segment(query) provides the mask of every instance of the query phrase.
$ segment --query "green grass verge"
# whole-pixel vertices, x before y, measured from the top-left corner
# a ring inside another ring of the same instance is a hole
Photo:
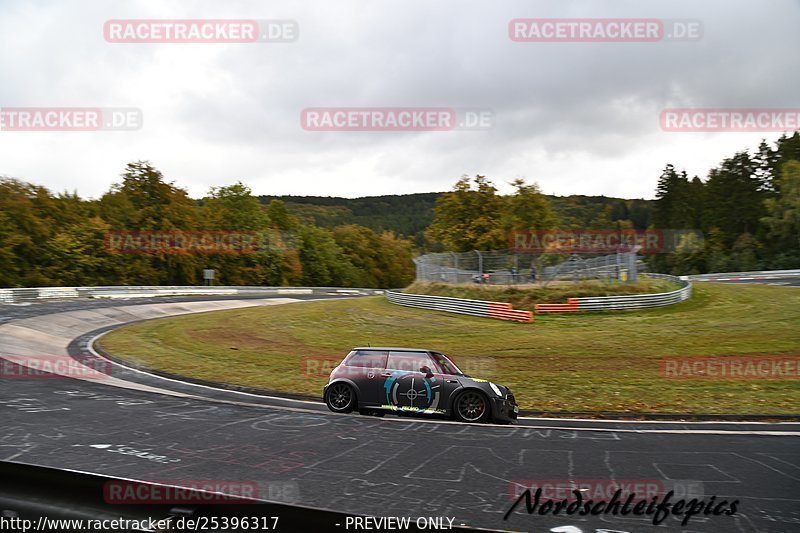
[[[452,355],[456,363],[479,371],[474,373],[512,387],[523,409],[544,410],[692,413],[797,414],[800,410],[800,380],[675,380],[661,377],[660,358],[667,356],[714,356],[768,354],[798,354],[800,347],[800,289],[754,285],[696,284],[694,298],[674,306],[644,311],[569,315],[538,315],[535,324],[521,324],[406,308],[388,303],[383,297],[314,302],[207,313],[145,322],[117,330],[102,338],[102,346],[119,357],[159,370],[203,379],[282,391],[320,395],[327,376],[309,376],[303,357],[342,357],[354,346],[368,344],[429,347]]]
[[[515,309],[532,310],[537,303],[565,303],[568,297],[578,297],[619,296],[625,295],[669,292],[681,288],[678,284],[665,280],[641,277],[637,284],[621,283],[615,280],[588,280],[576,282],[568,281],[556,281],[549,283],[545,288],[535,285],[504,286],[500,285],[456,284],[417,282],[408,287],[404,292],[419,294],[504,302],[511,303]]]

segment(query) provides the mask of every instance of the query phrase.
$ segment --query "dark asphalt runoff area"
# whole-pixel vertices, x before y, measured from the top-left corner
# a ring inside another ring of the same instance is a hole
[[[132,479],[161,481],[222,480],[258,483],[262,499],[355,514],[377,516],[451,518],[455,523],[481,529],[569,533],[670,531],[697,532],[787,532],[800,530],[800,444],[797,424],[744,424],[618,423],[536,420],[515,426],[469,425],[447,422],[337,415],[299,404],[296,408],[259,404],[251,398],[223,391],[214,399],[184,398],[58,377],[44,378],[5,379],[0,386],[0,460],[82,471]],[[673,501],[695,498],[728,509],[738,499],[733,515],[697,514],[684,526],[672,515],[656,527],[651,516],[526,514],[524,502],[505,521],[504,517],[524,487],[546,487],[540,504],[568,496],[563,487],[581,486],[586,499],[609,499],[617,483],[647,497],[674,489]],[[0,317],[21,318],[103,305],[115,306],[144,303],[134,299],[126,301],[76,301],[0,306]],[[163,298],[162,302],[208,300],[208,298]],[[330,525],[329,531],[346,531],[345,526]],[[74,343],[79,351],[86,341]]]
[[[8,304],[0,302],[0,325],[13,320],[34,317],[48,314],[132,305],[207,301],[260,299],[289,297],[293,299],[310,300],[348,297],[339,295],[297,295],[293,294],[259,295],[198,296],[171,296],[116,298],[86,298],[50,301],[44,300],[40,301]]]

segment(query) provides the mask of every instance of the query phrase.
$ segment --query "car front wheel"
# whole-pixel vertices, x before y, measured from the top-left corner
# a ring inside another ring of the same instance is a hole
[[[470,390],[459,395],[455,400],[453,411],[456,419],[463,422],[478,423],[486,422],[490,416],[490,410],[488,402],[486,398],[481,392]]]
[[[354,410],[356,403],[356,395],[354,389],[349,384],[340,382],[332,385],[326,390],[325,397],[325,401],[329,409],[334,412],[341,413],[348,413]]]

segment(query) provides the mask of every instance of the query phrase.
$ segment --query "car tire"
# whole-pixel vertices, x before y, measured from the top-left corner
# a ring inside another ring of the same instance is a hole
[[[491,416],[489,403],[487,397],[481,392],[477,390],[471,389],[460,393],[455,399],[453,403],[453,412],[455,419],[462,422],[475,423],[483,423],[488,422]]]
[[[325,402],[330,410],[336,413],[350,413],[357,407],[357,400],[355,391],[351,385],[343,382],[338,382],[329,386],[325,393]]]

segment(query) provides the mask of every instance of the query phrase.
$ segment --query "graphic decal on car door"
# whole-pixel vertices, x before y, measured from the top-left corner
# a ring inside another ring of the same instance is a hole
[[[438,408],[440,401],[440,382],[435,376],[427,377],[423,374],[415,372],[399,371],[393,371],[384,383],[384,395],[385,403],[382,407],[394,410],[425,413],[426,414],[445,412]]]
[[[396,411],[415,412],[430,414],[444,412],[439,408],[443,392],[441,377],[436,374],[438,367],[427,352],[411,350],[390,350],[385,371],[382,375],[383,380],[381,393],[383,403],[382,407]]]

